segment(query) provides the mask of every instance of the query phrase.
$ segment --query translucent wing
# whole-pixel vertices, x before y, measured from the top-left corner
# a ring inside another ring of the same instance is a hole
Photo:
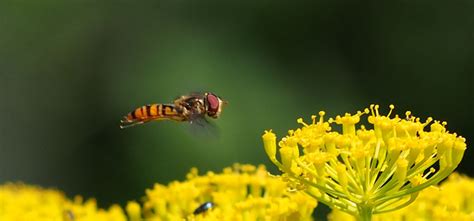
[[[219,137],[219,129],[216,124],[215,124],[208,119],[204,114],[195,114],[197,115],[192,115],[190,120],[189,123],[189,130],[192,134],[196,136],[211,137],[215,138]]]

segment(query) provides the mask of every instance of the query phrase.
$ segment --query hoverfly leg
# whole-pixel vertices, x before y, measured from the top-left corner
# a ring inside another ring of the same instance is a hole
[[[127,118],[125,115],[122,120],[119,121],[123,124],[125,123],[129,123],[132,122],[128,119]]]
[[[120,125],[121,130],[122,129],[134,126],[145,123],[145,121],[139,121],[135,122],[121,122],[124,123],[130,123],[128,124],[124,124]]]

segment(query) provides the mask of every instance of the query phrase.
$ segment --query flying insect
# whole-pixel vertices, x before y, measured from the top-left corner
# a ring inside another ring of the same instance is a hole
[[[196,215],[202,214],[203,213],[211,209],[215,206],[213,202],[208,202],[210,201],[206,202],[202,204],[194,210],[193,214]]]
[[[171,104],[164,104],[158,103],[145,105],[137,108],[128,113],[121,121],[120,128],[125,128],[153,121],[167,120],[171,120],[179,122],[188,122],[192,123],[204,120],[206,116],[217,119],[220,116],[223,106],[228,103],[215,94],[210,92],[206,92],[204,93],[194,93],[181,96],[173,101]]]

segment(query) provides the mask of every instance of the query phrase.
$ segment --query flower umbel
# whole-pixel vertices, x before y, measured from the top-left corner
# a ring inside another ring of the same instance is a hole
[[[222,173],[209,172],[205,175],[198,175],[197,169],[192,169],[184,182],[173,182],[166,186],[157,183],[153,189],[147,190],[147,196],[143,206],[143,215],[146,220],[162,221],[189,220],[203,220],[210,221],[217,220],[221,221],[250,220],[311,220],[311,214],[316,205],[316,200],[300,192],[288,192],[286,184],[277,178],[269,176],[267,172],[263,166],[241,165],[236,164],[233,168],[225,168]]]
[[[63,193],[57,190],[51,189],[46,189],[34,186],[17,183],[8,183],[0,186],[0,220],[5,221],[30,221],[28,220],[43,221],[59,220],[66,221],[100,221],[104,220],[111,221],[126,221],[127,219],[120,206],[114,205],[108,210],[98,209],[95,199],[90,199],[84,202],[80,196],[76,196],[73,201],[67,199]]]
[[[465,139],[447,131],[445,122],[433,121],[432,117],[421,123],[419,118],[412,116],[411,112],[407,111],[404,118],[390,116],[394,106],[390,104],[390,111],[386,116],[379,114],[379,105],[371,105],[362,112],[360,111],[353,115],[348,114],[324,121],[325,112],[319,112],[319,120],[313,115],[311,124],[307,124],[301,118],[296,121],[303,127],[295,130],[290,130],[288,135],[278,142],[280,157],[280,162],[277,158],[276,136],[270,131],[266,131],[262,138],[266,152],[271,160],[283,173],[282,177],[289,182],[290,186],[301,189],[318,200],[334,209],[338,209],[354,216],[361,220],[370,220],[373,214],[388,212],[407,206],[416,199],[418,192],[427,187],[438,183],[452,173],[462,159],[466,146]],[[371,128],[362,125],[358,126],[363,116],[368,116],[367,121]],[[342,125],[342,133],[332,131],[332,124]]]

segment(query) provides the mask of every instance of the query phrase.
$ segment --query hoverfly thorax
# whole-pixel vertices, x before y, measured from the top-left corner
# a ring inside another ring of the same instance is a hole
[[[204,99],[205,109],[206,107],[206,112],[208,116],[214,118],[218,118],[220,115],[223,105],[227,103],[227,102],[222,100],[221,98],[214,94],[210,93],[205,93]]]

